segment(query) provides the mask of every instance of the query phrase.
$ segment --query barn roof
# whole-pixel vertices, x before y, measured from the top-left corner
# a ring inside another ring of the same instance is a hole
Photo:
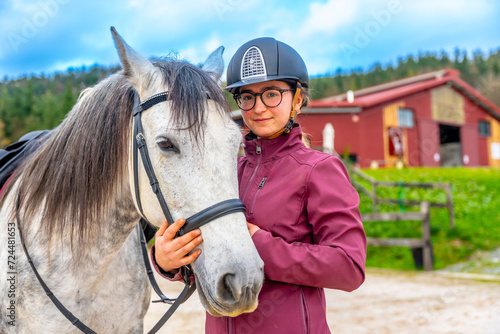
[[[362,89],[353,92],[354,99],[349,103],[347,93],[321,99],[311,101],[310,105],[310,109],[305,111],[307,113],[348,113],[359,112],[364,108],[369,107],[423,91],[439,86],[446,85],[452,87],[473,101],[497,119],[500,120],[500,108],[494,104],[464,81],[459,78],[460,72],[456,69],[446,68],[441,70],[431,72]]]

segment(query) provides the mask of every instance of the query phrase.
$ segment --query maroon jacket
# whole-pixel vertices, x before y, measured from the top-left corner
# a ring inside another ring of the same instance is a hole
[[[262,228],[253,235],[253,241],[264,263],[265,279],[259,298],[258,308],[253,312],[234,317],[213,317],[207,313],[205,331],[210,334],[235,333],[240,334],[259,333],[330,333],[326,319],[326,303],[323,288],[353,291],[363,283],[366,254],[366,239],[359,212],[359,196],[351,185],[345,167],[339,159],[334,156],[306,148],[301,139],[301,126],[294,128],[289,135],[283,135],[271,140],[245,138],[245,157],[240,158],[238,168],[240,198],[247,207],[246,220]]]
[[[283,135],[272,140],[254,139],[247,135],[245,142],[245,157],[240,158],[238,166],[240,199],[245,203],[247,221],[262,228],[253,235],[253,240],[260,255],[264,262],[265,280],[259,296],[259,306],[253,313],[243,314],[235,318],[206,316],[206,334],[234,333],[329,333],[326,317],[326,306],[323,288],[353,291],[363,283],[366,254],[366,239],[359,212],[359,196],[350,183],[347,171],[341,161],[334,156],[306,148],[301,139],[301,126],[294,128],[289,135]]]

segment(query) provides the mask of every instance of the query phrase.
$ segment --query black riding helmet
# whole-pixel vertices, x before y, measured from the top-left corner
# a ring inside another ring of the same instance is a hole
[[[250,84],[275,80],[282,80],[300,82],[302,86],[307,88],[309,83],[308,71],[304,62],[300,55],[290,46],[273,38],[265,37],[252,40],[242,45],[236,52],[229,63],[227,71],[227,85],[226,90],[233,94],[237,91],[239,87]]]

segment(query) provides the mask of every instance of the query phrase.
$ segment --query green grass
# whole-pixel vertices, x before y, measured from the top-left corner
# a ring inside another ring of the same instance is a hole
[[[437,208],[431,208],[431,227],[434,256],[434,269],[441,269],[449,265],[467,260],[476,250],[489,250],[500,247],[500,169],[478,168],[406,168],[401,170],[393,169],[362,170],[377,180],[397,181],[430,182],[449,182],[452,187],[452,194],[455,211],[455,229],[450,228],[447,209]],[[415,268],[412,255],[410,249],[403,247],[368,247],[367,266],[376,267],[410,270]],[[369,222],[364,224],[367,236],[372,237],[421,237],[420,222],[389,222],[373,223]],[[396,188],[379,188],[377,194],[382,197],[395,199],[402,198],[406,200],[423,200],[445,202],[446,198],[444,191],[435,189]],[[410,211],[418,211],[419,207],[405,207],[390,204],[379,206],[379,212]],[[360,209],[362,213],[372,212],[372,202],[367,196],[361,193]]]

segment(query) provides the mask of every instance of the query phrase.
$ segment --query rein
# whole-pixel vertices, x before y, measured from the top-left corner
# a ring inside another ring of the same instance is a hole
[[[175,222],[163,196],[149,156],[143,130],[141,118],[142,112],[157,104],[169,100],[169,95],[168,91],[153,96],[142,103],[139,102],[139,96],[135,92],[133,113],[134,125],[133,156],[135,196],[140,213],[146,222],[150,224],[144,214],[140,198],[138,171],[138,153],[142,154],[141,159],[152,189],[156,196],[169,225]],[[141,249],[147,273],[151,286],[161,299],[152,302],[160,302],[170,304],[170,308],[147,334],[154,334],[166,323],[180,305],[190,297],[196,288],[195,283],[191,284],[192,269],[189,265],[183,266],[181,270],[185,287],[177,298],[171,299],[165,296],[157,284],[149,262],[146,240],[140,222],[137,227],[140,231],[140,237]],[[178,237],[183,235],[225,215],[238,212],[243,212],[247,209],[240,199],[230,199],[215,204],[187,218],[185,225],[179,230]],[[27,250],[19,225],[19,193],[18,195],[16,216],[21,243],[28,261],[37,279],[47,295],[60,312],[76,327],[85,334],[97,334],[83,323],[64,306],[51,291],[40,276]]]

